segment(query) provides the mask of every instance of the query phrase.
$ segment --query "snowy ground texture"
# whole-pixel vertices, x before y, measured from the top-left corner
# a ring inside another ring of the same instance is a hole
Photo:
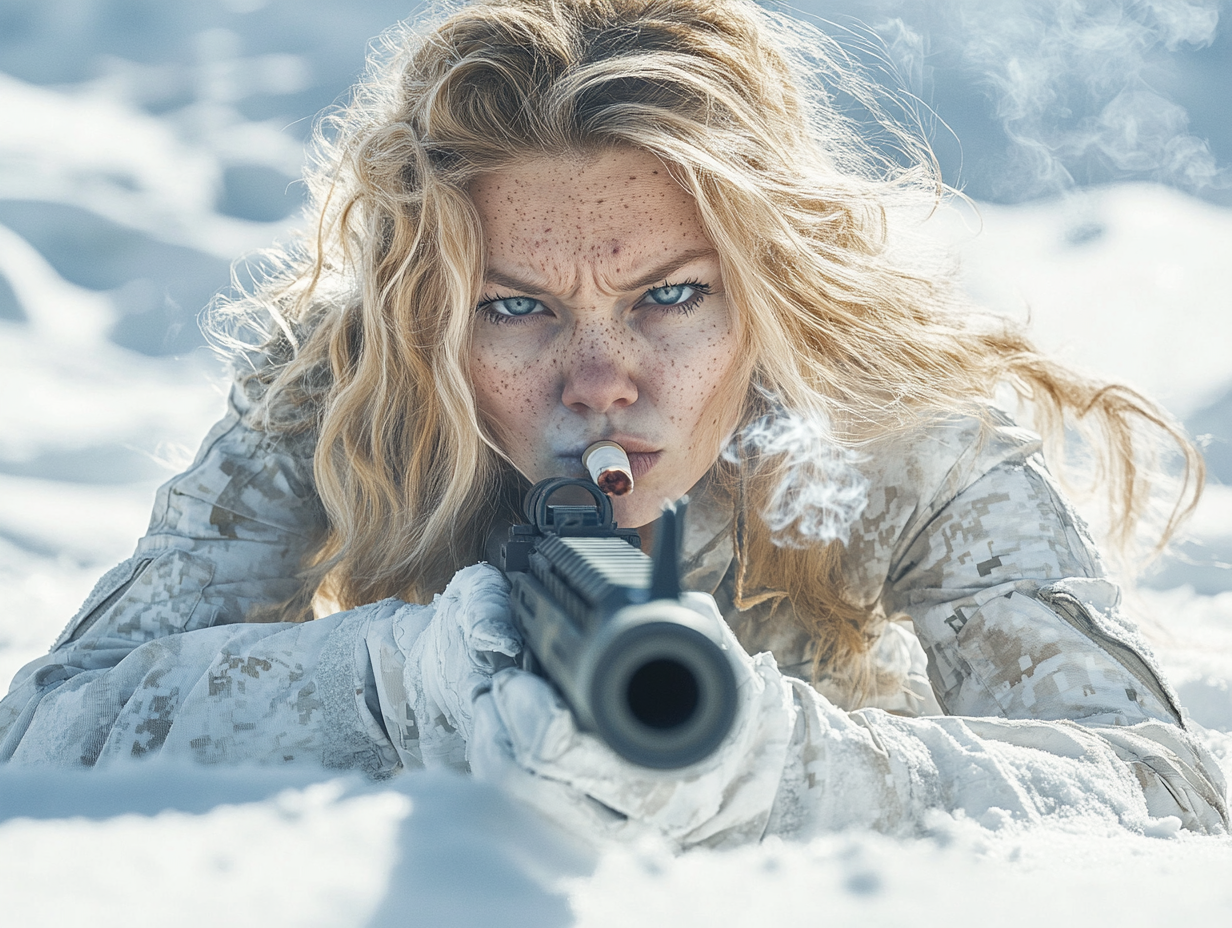
[[[1131,835],[1080,819],[1032,829],[936,817],[927,834],[907,840],[854,831],[796,844],[773,841],[741,851],[672,857],[654,846],[594,852],[494,793],[457,776],[411,775],[380,785],[318,771],[185,768],[153,762],[92,773],[0,770],[0,920],[7,925],[461,926],[770,925],[1132,925],[1232,923],[1232,839]],[[222,157],[120,99],[38,87],[0,75],[0,109],[8,115],[0,145],[0,277],[12,294],[0,298],[0,679],[44,650],[105,568],[127,555],[144,526],[154,487],[181,466],[222,408],[222,373],[204,353],[155,357],[116,344],[142,345],[140,333],[113,337],[138,294],[128,283],[93,282],[16,203],[39,201],[109,222],[146,254],[173,255],[206,270],[278,235],[283,225],[221,214],[208,190],[221,174]],[[1040,341],[1077,363],[1150,391],[1211,439],[1215,478],[1231,484],[1226,441],[1232,436],[1232,264],[1232,214],[1159,186],[1101,188],[1065,202],[982,208],[984,232],[973,237],[968,215],[947,213],[935,224],[964,253],[970,289],[989,304],[1031,318]],[[1172,562],[1137,594],[1136,606],[1189,710],[1232,777],[1232,576],[1232,488],[1215,485],[1195,521],[1188,563]],[[253,122],[243,143],[282,168],[299,157],[284,137]]]

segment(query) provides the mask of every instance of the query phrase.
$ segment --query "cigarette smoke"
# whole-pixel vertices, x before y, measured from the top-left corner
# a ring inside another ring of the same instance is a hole
[[[845,543],[849,540],[851,526],[866,507],[869,481],[855,466],[861,459],[859,455],[834,441],[828,422],[819,415],[806,416],[780,407],[742,429],[723,452],[723,459],[744,468],[756,468],[763,462],[774,466],[779,477],[761,517],[770,530],[773,543],[779,546],[798,548],[839,540]]]
[[[1009,159],[988,182],[989,192],[999,199],[1015,200],[1066,192],[1078,185],[1121,179],[1155,180],[1193,191],[1229,186],[1229,174],[1219,167],[1207,141],[1190,133],[1188,112],[1166,95],[1172,68],[1168,53],[1212,44],[1226,0],[926,0],[922,2],[883,2],[860,6],[884,46],[883,57],[904,89],[928,100],[933,76],[944,67],[956,69],[975,81],[993,103],[995,115],[1010,143]]]

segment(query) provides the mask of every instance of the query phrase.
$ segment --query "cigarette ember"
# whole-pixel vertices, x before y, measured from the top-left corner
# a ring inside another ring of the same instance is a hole
[[[604,493],[610,496],[621,496],[633,490],[633,479],[631,467],[627,454],[618,443],[611,441],[599,441],[589,446],[582,455],[583,466],[587,469],[592,479]]]

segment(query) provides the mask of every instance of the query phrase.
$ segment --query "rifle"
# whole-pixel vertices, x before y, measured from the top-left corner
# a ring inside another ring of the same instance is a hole
[[[705,758],[717,747],[732,726],[736,705],[735,676],[717,623],[680,603],[679,554],[685,503],[666,507],[657,528],[654,560],[641,551],[637,530],[617,528],[610,500],[591,482],[570,478],[553,478],[536,483],[523,500],[527,524],[512,525],[495,561],[510,582],[512,613],[524,640],[523,667],[547,677],[565,697],[581,729],[595,732],[620,755],[637,765],[661,769],[680,768]],[[595,505],[549,504],[549,498],[564,487],[580,487],[591,495]]]

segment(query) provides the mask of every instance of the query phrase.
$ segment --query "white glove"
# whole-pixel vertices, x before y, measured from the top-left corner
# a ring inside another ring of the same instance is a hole
[[[420,749],[425,766],[465,768],[467,742],[472,738],[472,708],[475,696],[489,687],[492,675],[503,668],[512,667],[522,647],[521,639],[511,621],[508,603],[508,585],[501,573],[485,563],[461,569],[431,604],[432,617],[407,650],[404,677],[405,689],[418,725]]]
[[[714,754],[688,767],[667,771],[645,768],[626,761],[595,736],[578,730],[571,712],[547,680],[516,669],[502,670],[491,679],[491,691],[476,698],[470,764],[476,778],[495,783],[573,832],[626,839],[646,833],[657,834],[682,847],[703,843],[714,846],[759,840],[764,830],[779,787],[796,718],[793,693],[768,653],[749,658],[722,621],[711,596],[690,593],[685,605],[715,617],[724,631],[737,679],[737,710],[732,729]]]

